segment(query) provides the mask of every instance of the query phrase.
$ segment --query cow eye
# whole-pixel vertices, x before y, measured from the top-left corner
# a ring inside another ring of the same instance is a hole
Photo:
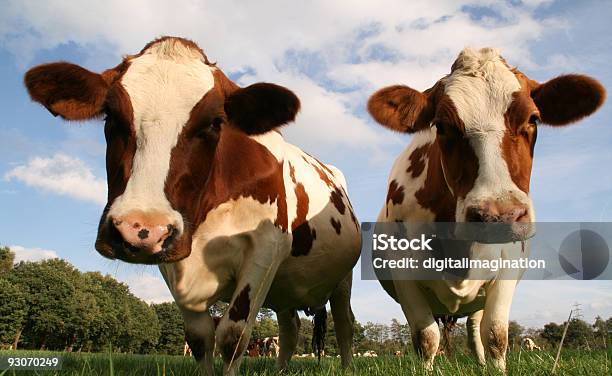
[[[216,117],[212,120],[211,125],[212,129],[216,131],[219,131],[221,127],[221,126],[224,122],[224,119],[221,117]]]

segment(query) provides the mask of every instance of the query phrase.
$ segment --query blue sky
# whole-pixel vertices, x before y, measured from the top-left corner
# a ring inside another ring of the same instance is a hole
[[[34,259],[56,255],[68,260],[83,270],[102,270],[128,283],[136,294],[152,302],[170,298],[156,268],[128,265],[103,259],[93,248],[98,219],[104,202],[104,142],[101,122],[64,123],[30,101],[21,82],[24,72],[33,65],[58,60],[72,61],[96,72],[118,64],[122,55],[139,51],[150,40],[163,34],[193,38],[220,67],[242,86],[262,80],[286,85],[299,95],[303,105],[298,120],[283,131],[287,139],[346,173],[350,194],[361,221],[374,221],[386,195],[386,181],[392,162],[409,141],[409,137],[392,133],[374,124],[365,111],[365,101],[374,90],[390,84],[404,84],[423,90],[447,73],[458,52],[466,46],[499,48],[508,61],[536,80],[544,81],[562,73],[578,72],[595,76],[607,87],[612,87],[612,37],[608,19],[612,11],[611,2],[492,1],[374,2],[359,4],[319,1],[302,4],[263,1],[250,4],[227,2],[200,3],[189,1],[82,2],[70,4],[52,1],[43,3],[3,0],[0,18],[0,232],[0,244],[12,245],[21,258]],[[575,126],[560,129],[540,128],[532,179],[532,192],[539,221],[612,221],[612,149],[612,106],[607,103],[596,115]],[[612,282],[554,282],[526,281],[520,283],[511,316],[528,327],[565,319],[572,303],[582,302],[585,318],[592,319],[595,315],[612,316]],[[359,321],[387,322],[393,317],[403,318],[400,309],[374,281],[361,281],[356,271],[352,306]]]

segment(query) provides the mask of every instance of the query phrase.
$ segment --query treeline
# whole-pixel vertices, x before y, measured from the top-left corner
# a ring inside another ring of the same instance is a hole
[[[111,277],[97,272],[81,272],[64,260],[54,259],[37,262],[20,262],[14,266],[14,254],[7,248],[0,247],[0,348],[42,349],[68,351],[104,352],[110,349],[117,352],[183,354],[184,330],[182,315],[175,303],[148,304],[132,294],[127,286]],[[392,354],[398,351],[412,351],[409,326],[394,319],[388,325],[368,322],[364,324],[355,322],[354,353],[372,350],[380,354]],[[612,339],[612,318],[605,320],[598,318],[593,325],[578,319],[571,320],[566,337],[566,348],[592,348],[606,346]],[[531,336],[540,346],[555,347],[561,339],[564,324],[549,323],[540,329],[526,329],[512,320],[509,329],[510,348],[517,349],[523,336]],[[273,312],[263,308],[259,313],[251,338],[262,338],[278,335],[278,326]],[[313,353],[311,345],[313,329],[311,318],[302,317],[296,353]],[[465,324],[459,322],[451,332],[450,340],[453,351],[467,352]],[[333,322],[329,314],[326,342],[326,354],[336,355],[338,351]],[[211,314],[216,316],[222,315],[227,305],[221,303],[211,307]]]

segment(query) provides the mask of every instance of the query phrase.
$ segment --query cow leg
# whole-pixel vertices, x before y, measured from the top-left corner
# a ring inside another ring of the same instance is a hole
[[[438,325],[435,320],[432,312],[427,301],[414,281],[397,280],[392,282],[394,282],[397,298],[410,325],[413,344],[417,353],[424,359],[424,367],[428,370],[433,370],[433,362],[439,346],[440,337],[440,333]]]
[[[467,319],[466,325],[468,340],[468,345],[470,349],[481,365],[485,365],[485,360],[484,349],[480,333],[480,325],[483,315],[483,310],[479,310],[469,315]]]
[[[486,293],[487,297],[480,330],[481,338],[483,342],[484,348],[491,357],[495,367],[505,373],[506,363],[505,359],[508,342],[508,326],[509,314],[513,296],[517,282],[514,280],[496,280],[487,289]]]
[[[297,343],[300,325],[300,321],[299,317],[294,309],[284,311],[277,312],[277,318],[279,329],[279,343],[280,349],[277,355],[277,360],[276,364],[278,370],[286,370],[288,363],[295,351]]]
[[[185,336],[194,357],[198,363],[203,375],[214,376],[214,358],[213,354],[215,343],[215,327],[214,322],[208,311],[202,312],[197,312],[181,310],[185,323]]]
[[[341,363],[343,368],[350,367],[352,360],[352,352],[354,321],[354,316],[350,304],[352,281],[352,272],[350,272],[339,284],[334,290],[330,298],[331,309],[337,340],[340,349]]]
[[[224,361],[224,374],[233,375],[237,374],[245,350],[249,341],[256,316],[266,297],[279,266],[290,250],[289,241],[280,240],[274,230],[269,229],[267,233],[260,238],[250,237],[246,243],[251,246],[244,251],[244,257],[242,261],[242,266],[237,277],[236,287],[229,305],[218,326],[216,333],[216,342]]]

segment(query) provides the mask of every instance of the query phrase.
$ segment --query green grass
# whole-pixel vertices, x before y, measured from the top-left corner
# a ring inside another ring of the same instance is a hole
[[[86,354],[22,351],[1,351],[0,355],[38,356],[45,355],[62,355],[64,359],[62,371],[0,371],[0,376],[45,375],[102,376],[181,375],[199,375],[194,359],[177,356],[115,354]],[[436,360],[435,370],[432,374],[425,371],[417,357],[412,353],[402,357],[354,358],[354,371],[341,371],[338,358],[323,358],[320,365],[315,359],[292,359],[289,370],[282,375],[318,376],[335,375],[400,376],[409,375],[450,375],[454,376],[481,375],[497,375],[490,365],[486,371],[478,366],[471,357],[463,355],[451,357],[441,357]],[[557,375],[612,375],[612,351],[563,351]],[[513,352],[508,355],[508,374],[529,376],[550,375],[555,355],[547,352],[520,353]],[[242,365],[241,374],[253,376],[275,375],[274,359],[246,358]],[[220,359],[215,363],[217,372],[221,374],[221,363]]]

